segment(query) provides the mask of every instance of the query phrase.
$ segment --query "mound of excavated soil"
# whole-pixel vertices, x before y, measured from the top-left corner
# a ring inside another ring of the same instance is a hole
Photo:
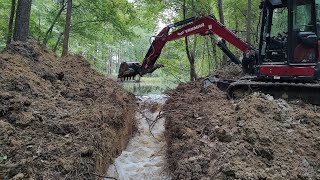
[[[0,166],[0,179],[8,178],[21,179],[94,179],[99,175],[104,175],[108,166],[116,155],[125,147],[131,135],[134,124],[134,117],[136,105],[134,96],[128,94],[116,85],[117,84],[92,70],[89,63],[79,56],[74,56],[58,59],[46,49],[41,47],[34,42],[12,44],[8,49],[0,54]]]
[[[223,66],[217,69],[216,68],[212,74],[215,75],[219,76],[219,78],[224,79],[235,80],[245,76],[245,74],[244,74],[241,66],[233,63],[230,64],[226,66]]]
[[[218,179],[269,180],[320,180],[320,114],[313,106],[300,103],[288,103],[283,100],[274,100],[271,96],[260,94],[253,94],[233,104],[225,98],[225,93],[212,86],[206,94],[200,94],[200,82],[192,83],[179,85],[176,91],[171,94],[164,108],[166,120],[166,139],[168,146],[167,151],[168,167],[174,179]]]

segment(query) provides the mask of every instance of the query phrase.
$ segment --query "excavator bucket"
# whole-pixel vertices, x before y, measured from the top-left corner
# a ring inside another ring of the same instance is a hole
[[[134,80],[136,76],[137,75],[139,74],[140,64],[139,62],[122,62],[120,65],[118,75],[118,79],[121,81],[132,79]]]
[[[118,80],[122,81],[127,80],[135,80],[135,77],[138,75],[142,76],[146,74],[150,74],[154,72],[155,70],[159,68],[164,67],[164,66],[160,64],[156,64],[151,66],[147,69],[142,69],[140,63],[136,62],[122,62],[120,65],[118,75]]]

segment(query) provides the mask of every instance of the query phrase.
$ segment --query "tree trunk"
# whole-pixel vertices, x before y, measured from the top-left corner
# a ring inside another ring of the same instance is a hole
[[[108,65],[108,74],[110,74],[111,76],[112,72],[112,63],[113,51],[111,47],[110,49],[110,53]]]
[[[220,23],[224,25],[225,23],[224,18],[223,7],[222,0],[218,0],[218,4],[219,18]],[[222,64],[223,66],[228,64],[228,58],[223,52],[223,57]],[[226,45],[226,41],[224,40],[221,41]]]
[[[67,5],[67,10],[66,19],[64,35],[63,47],[62,56],[66,56],[68,53],[69,38],[70,32],[71,19],[72,7],[72,0],[68,0]]]
[[[9,24],[8,29],[7,40],[6,44],[7,46],[11,43],[13,31],[13,25],[14,17],[16,6],[16,0],[12,0],[11,10]]]
[[[32,0],[18,0],[18,4],[16,14],[15,25],[13,39],[15,41],[27,41],[27,39],[29,31],[29,21],[31,9]]]
[[[185,37],[185,41],[186,49],[187,56],[190,64],[190,81],[195,81],[197,79],[197,75],[195,69],[195,59],[196,43],[196,36],[194,36],[194,45],[192,53],[191,51],[190,53],[189,48],[188,37]],[[186,19],[186,0],[184,0],[183,3],[183,18]],[[194,1],[192,0],[193,13],[195,13],[194,6]]]
[[[218,7],[219,19],[220,23],[225,24],[224,19],[223,7],[222,0],[218,0]]]
[[[239,36],[239,20],[236,15],[234,16],[235,20],[235,34]]]
[[[247,11],[246,27],[246,41],[249,43],[251,43],[251,0],[248,0]]]
[[[58,47],[61,43],[60,44],[61,40],[61,39],[64,34],[65,33],[60,33],[60,34],[57,40],[53,50],[55,54],[57,51]]]
[[[43,41],[43,45],[46,45],[49,38],[49,35],[52,31],[55,24],[58,20],[58,19],[61,15],[65,7],[65,4],[63,4],[56,16],[54,20],[49,28],[46,33]]]
[[[219,60],[217,54],[217,46],[215,41],[214,38],[213,39],[211,35],[210,37],[212,46],[212,50],[214,58],[214,67],[211,69],[215,69],[218,68],[220,64],[219,65]]]
[[[122,51],[122,44],[118,45],[120,46],[118,50],[118,55],[117,64],[116,68],[119,69],[120,67],[120,63],[122,62],[120,62],[122,58],[121,56],[123,55],[121,55]]]

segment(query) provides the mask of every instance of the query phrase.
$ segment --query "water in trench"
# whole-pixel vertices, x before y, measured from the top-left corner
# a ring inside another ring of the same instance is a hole
[[[161,113],[161,108],[164,103],[166,98],[165,95],[149,95],[147,96],[138,96],[140,109],[136,116],[138,132],[135,133],[133,138],[130,141],[127,147],[120,156],[116,158],[114,164],[110,166],[107,172],[107,177],[113,177],[119,180],[150,180],[154,180],[171,179],[166,172],[165,167],[165,144],[164,129],[164,125],[165,119],[156,117]],[[152,128],[150,131],[150,126]]]

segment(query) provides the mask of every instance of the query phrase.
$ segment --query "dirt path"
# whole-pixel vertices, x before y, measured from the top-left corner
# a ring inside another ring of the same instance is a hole
[[[162,109],[162,107],[166,98],[162,94],[157,96],[145,96],[139,97],[140,111],[137,115],[138,122],[137,123],[137,131],[134,136],[130,141],[126,149],[122,153],[109,168],[107,173],[109,177],[114,177],[120,180],[137,180],[135,179],[155,180],[170,179],[165,173],[165,152],[164,123],[165,120],[163,118],[156,120],[154,126],[151,125],[152,123],[157,117]],[[149,127],[153,127],[150,133]]]

